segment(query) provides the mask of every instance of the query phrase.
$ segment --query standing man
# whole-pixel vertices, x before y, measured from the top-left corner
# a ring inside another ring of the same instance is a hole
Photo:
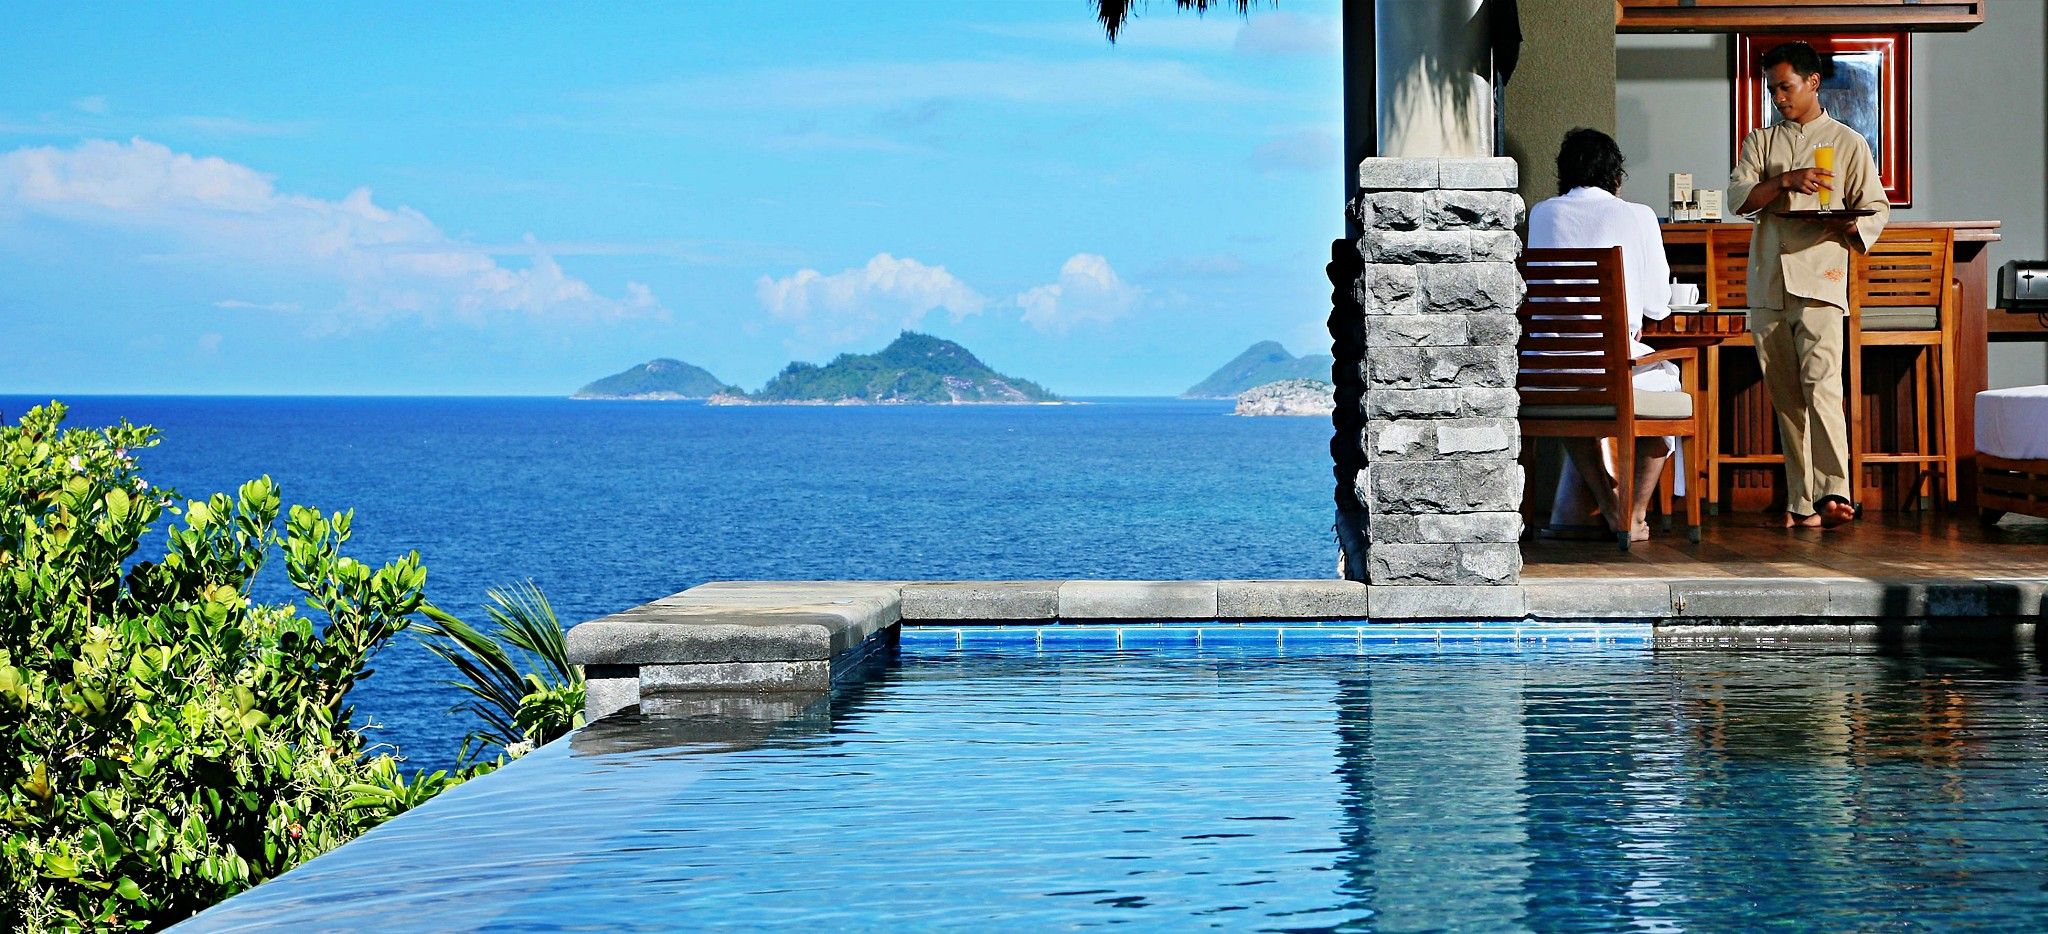
[[[1747,275],[1749,329],[1754,336],[1764,380],[1777,415],[1785,461],[1787,528],[1842,525],[1855,519],[1842,376],[1851,251],[1867,252],[1888,221],[1889,204],[1866,140],[1860,133],[1829,116],[1820,105],[1819,87],[1829,66],[1809,44],[1793,41],[1770,49],[1759,62],[1781,120],[1747,135],[1730,178],[1728,198],[1741,214],[1757,216]],[[1782,217],[1779,211],[1820,209],[1824,192],[1834,208],[1875,210],[1868,218],[1812,221]]]

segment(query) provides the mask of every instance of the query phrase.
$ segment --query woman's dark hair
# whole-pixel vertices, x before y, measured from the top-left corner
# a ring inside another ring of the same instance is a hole
[[[1834,71],[1832,59],[1819,53],[1808,43],[1795,41],[1777,45],[1763,54],[1760,61],[1760,70],[1767,72],[1778,64],[1789,64],[1793,71],[1802,77],[1818,75],[1824,80],[1832,76]]]
[[[1575,128],[1566,133],[1556,159],[1558,193],[1562,195],[1577,187],[1596,187],[1617,195],[1625,174],[1623,155],[1614,139],[1601,131],[1588,128]]]

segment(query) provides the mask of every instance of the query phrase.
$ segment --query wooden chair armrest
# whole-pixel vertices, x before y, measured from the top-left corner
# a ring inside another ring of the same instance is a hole
[[[1632,366],[1641,366],[1653,363],[1668,361],[1684,363],[1697,361],[1699,348],[1693,347],[1675,347],[1660,350],[1638,357],[1633,360]]]

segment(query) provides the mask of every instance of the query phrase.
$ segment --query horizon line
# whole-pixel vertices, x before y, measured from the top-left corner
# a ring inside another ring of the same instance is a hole
[[[567,394],[459,393],[319,393],[83,392],[57,394],[0,390],[0,396],[23,399],[40,398],[61,402],[69,398],[107,399],[114,398],[264,399],[554,399],[583,402],[600,402],[615,401],[657,403],[664,402],[703,402],[703,399],[638,400],[632,399],[579,399]],[[1120,393],[1061,394],[1065,398],[1138,399],[1184,399],[1180,394]],[[1223,401],[1222,397],[1188,399],[1188,401]],[[939,405],[950,403],[921,403]]]

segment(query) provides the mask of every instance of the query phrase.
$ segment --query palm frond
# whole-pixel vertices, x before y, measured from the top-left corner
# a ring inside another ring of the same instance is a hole
[[[1104,27],[1108,40],[1114,44],[1138,0],[1095,0],[1098,19]],[[1253,0],[1174,0],[1179,9],[1194,9],[1198,15],[1206,12],[1210,7],[1235,6],[1240,16],[1247,15]]]
[[[466,735],[461,756],[466,760],[491,747],[508,750],[522,743],[542,744],[581,723],[582,671],[568,661],[565,638],[557,616],[543,592],[529,580],[513,587],[487,590],[486,612],[492,621],[492,631],[488,634],[431,605],[422,612],[428,620],[413,627],[429,650],[452,666],[460,678],[443,681],[468,696],[465,701],[450,708],[451,713],[470,713],[484,724]]]
[[[507,591],[494,588],[486,593],[492,604],[485,608],[505,640],[547,668],[543,680],[556,687],[581,680],[567,658],[566,639],[558,618],[546,595],[529,579]]]

